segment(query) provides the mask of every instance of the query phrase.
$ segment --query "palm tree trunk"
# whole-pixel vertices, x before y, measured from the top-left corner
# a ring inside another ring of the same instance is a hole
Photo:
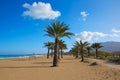
[[[55,38],[55,42],[54,53],[53,63],[53,67],[59,66],[58,65],[58,40],[59,39]]]
[[[49,58],[49,49],[48,47],[47,59]]]
[[[90,58],[90,50],[88,50],[88,55]]]
[[[58,48],[58,58],[60,61],[60,52]]]
[[[98,49],[96,49],[96,58],[98,58]]]
[[[62,47],[61,49],[61,58],[63,58]]]
[[[76,58],[80,57],[79,56],[79,47],[76,55]]]
[[[58,60],[60,60],[60,53],[59,42],[58,45]]]
[[[82,51],[81,53],[81,59],[82,57],[81,61],[83,62],[84,60],[84,56]]]
[[[53,56],[53,49],[51,49],[51,59]]]

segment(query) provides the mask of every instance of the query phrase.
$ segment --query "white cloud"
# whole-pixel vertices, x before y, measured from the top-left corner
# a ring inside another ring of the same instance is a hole
[[[77,35],[75,36],[77,41],[81,40],[85,41],[98,40],[99,38],[110,37],[119,37],[119,35],[117,34],[107,34],[100,32],[92,32],[88,31],[84,31],[79,34],[75,34]]]
[[[116,33],[120,33],[120,30],[114,29],[112,29],[112,32]]]
[[[91,41],[94,37],[94,39],[98,39],[100,37],[104,37],[108,35],[100,32],[92,32],[88,31],[84,31],[79,34],[76,34],[76,40]]]
[[[80,12],[80,13],[83,19],[83,21],[86,21],[86,19],[89,14],[87,12],[84,11]]]
[[[54,19],[60,16],[62,14],[58,11],[54,11],[51,7],[51,4],[49,3],[40,2],[36,3],[38,2],[33,2],[33,4],[31,5],[27,3],[23,4],[23,7],[27,9],[27,10],[23,12],[23,16],[29,16],[33,18],[34,19]]]
[[[119,37],[119,35],[114,33],[115,34],[111,34],[108,36],[113,37]]]

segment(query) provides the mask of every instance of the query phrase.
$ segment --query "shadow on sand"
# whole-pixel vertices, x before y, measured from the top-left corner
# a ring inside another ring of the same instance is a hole
[[[13,69],[18,68],[50,68],[52,66],[47,66],[53,63],[51,62],[35,62],[31,64],[41,64],[41,66],[37,65],[39,66],[31,66],[33,65],[29,66],[23,66],[25,65],[21,66],[23,65],[19,66],[6,66],[0,67],[1,68],[9,68]]]
[[[2,66],[4,67],[0,67],[0,68],[4,68],[17,69],[28,68],[28,69],[31,68],[50,68],[52,66]]]
[[[46,64],[52,64],[52,62],[35,62],[32,64],[43,64],[41,65]]]
[[[65,60],[75,60],[75,58],[65,58],[67,59],[62,59]]]

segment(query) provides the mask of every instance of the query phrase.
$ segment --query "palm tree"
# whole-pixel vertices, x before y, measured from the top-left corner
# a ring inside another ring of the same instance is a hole
[[[75,55],[75,58],[78,58],[78,54],[79,55],[77,46],[75,46],[69,51],[71,55],[72,53],[74,57]]]
[[[78,58],[80,53],[80,45],[78,41],[76,41],[73,46],[74,46],[73,51],[76,53],[73,53],[77,56],[75,57]]]
[[[58,58],[60,61],[60,40],[58,40]]]
[[[50,45],[51,53],[51,59],[53,57],[53,53],[54,47],[54,42],[50,42],[51,47]]]
[[[50,52],[51,43],[50,42],[46,42],[45,44],[44,42],[44,46],[48,48],[47,56],[47,60],[49,57],[49,50]]]
[[[64,37],[68,37],[69,38],[74,35],[73,33],[69,32],[66,31],[70,29],[68,26],[68,24],[67,26],[64,22],[60,23],[59,21],[56,22],[52,22],[51,25],[47,25],[46,28],[45,32],[48,33],[45,35],[53,38],[54,38],[55,43],[54,52],[53,65],[53,67],[58,66],[58,45],[59,47],[58,43],[59,39]]]
[[[88,46],[86,47],[87,51],[89,57],[90,55],[90,50],[92,50],[92,47],[91,46]]]
[[[81,39],[79,43],[80,49],[80,51],[82,60],[81,60],[83,63],[84,59],[84,52],[86,48],[89,44],[88,42],[82,42]]]
[[[59,47],[61,55],[61,58],[63,58],[63,54],[62,51],[63,53],[63,49],[67,49],[67,47],[65,43],[64,42],[66,41],[60,40],[59,43]]]
[[[80,53],[81,55],[82,60],[80,61],[84,61],[84,54],[86,47],[90,44],[87,42],[83,42],[80,40],[81,41],[76,41],[74,47],[75,48],[78,50],[77,53],[76,57],[77,59]]]
[[[98,49],[99,49],[104,46],[100,46],[102,45],[99,43],[93,43],[92,45],[92,49],[93,47],[96,51],[96,58],[98,58]]]

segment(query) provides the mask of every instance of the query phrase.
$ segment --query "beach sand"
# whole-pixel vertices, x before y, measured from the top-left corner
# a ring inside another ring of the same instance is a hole
[[[58,67],[50,67],[52,64],[52,59],[46,59],[46,57],[45,56],[34,59],[12,59],[0,60],[0,80],[120,80],[120,69],[117,69],[113,68],[103,65],[99,64],[96,66],[90,66],[90,63],[86,63],[80,62],[80,59],[75,59],[74,57],[70,56],[65,56],[64,59],[61,59]]]

